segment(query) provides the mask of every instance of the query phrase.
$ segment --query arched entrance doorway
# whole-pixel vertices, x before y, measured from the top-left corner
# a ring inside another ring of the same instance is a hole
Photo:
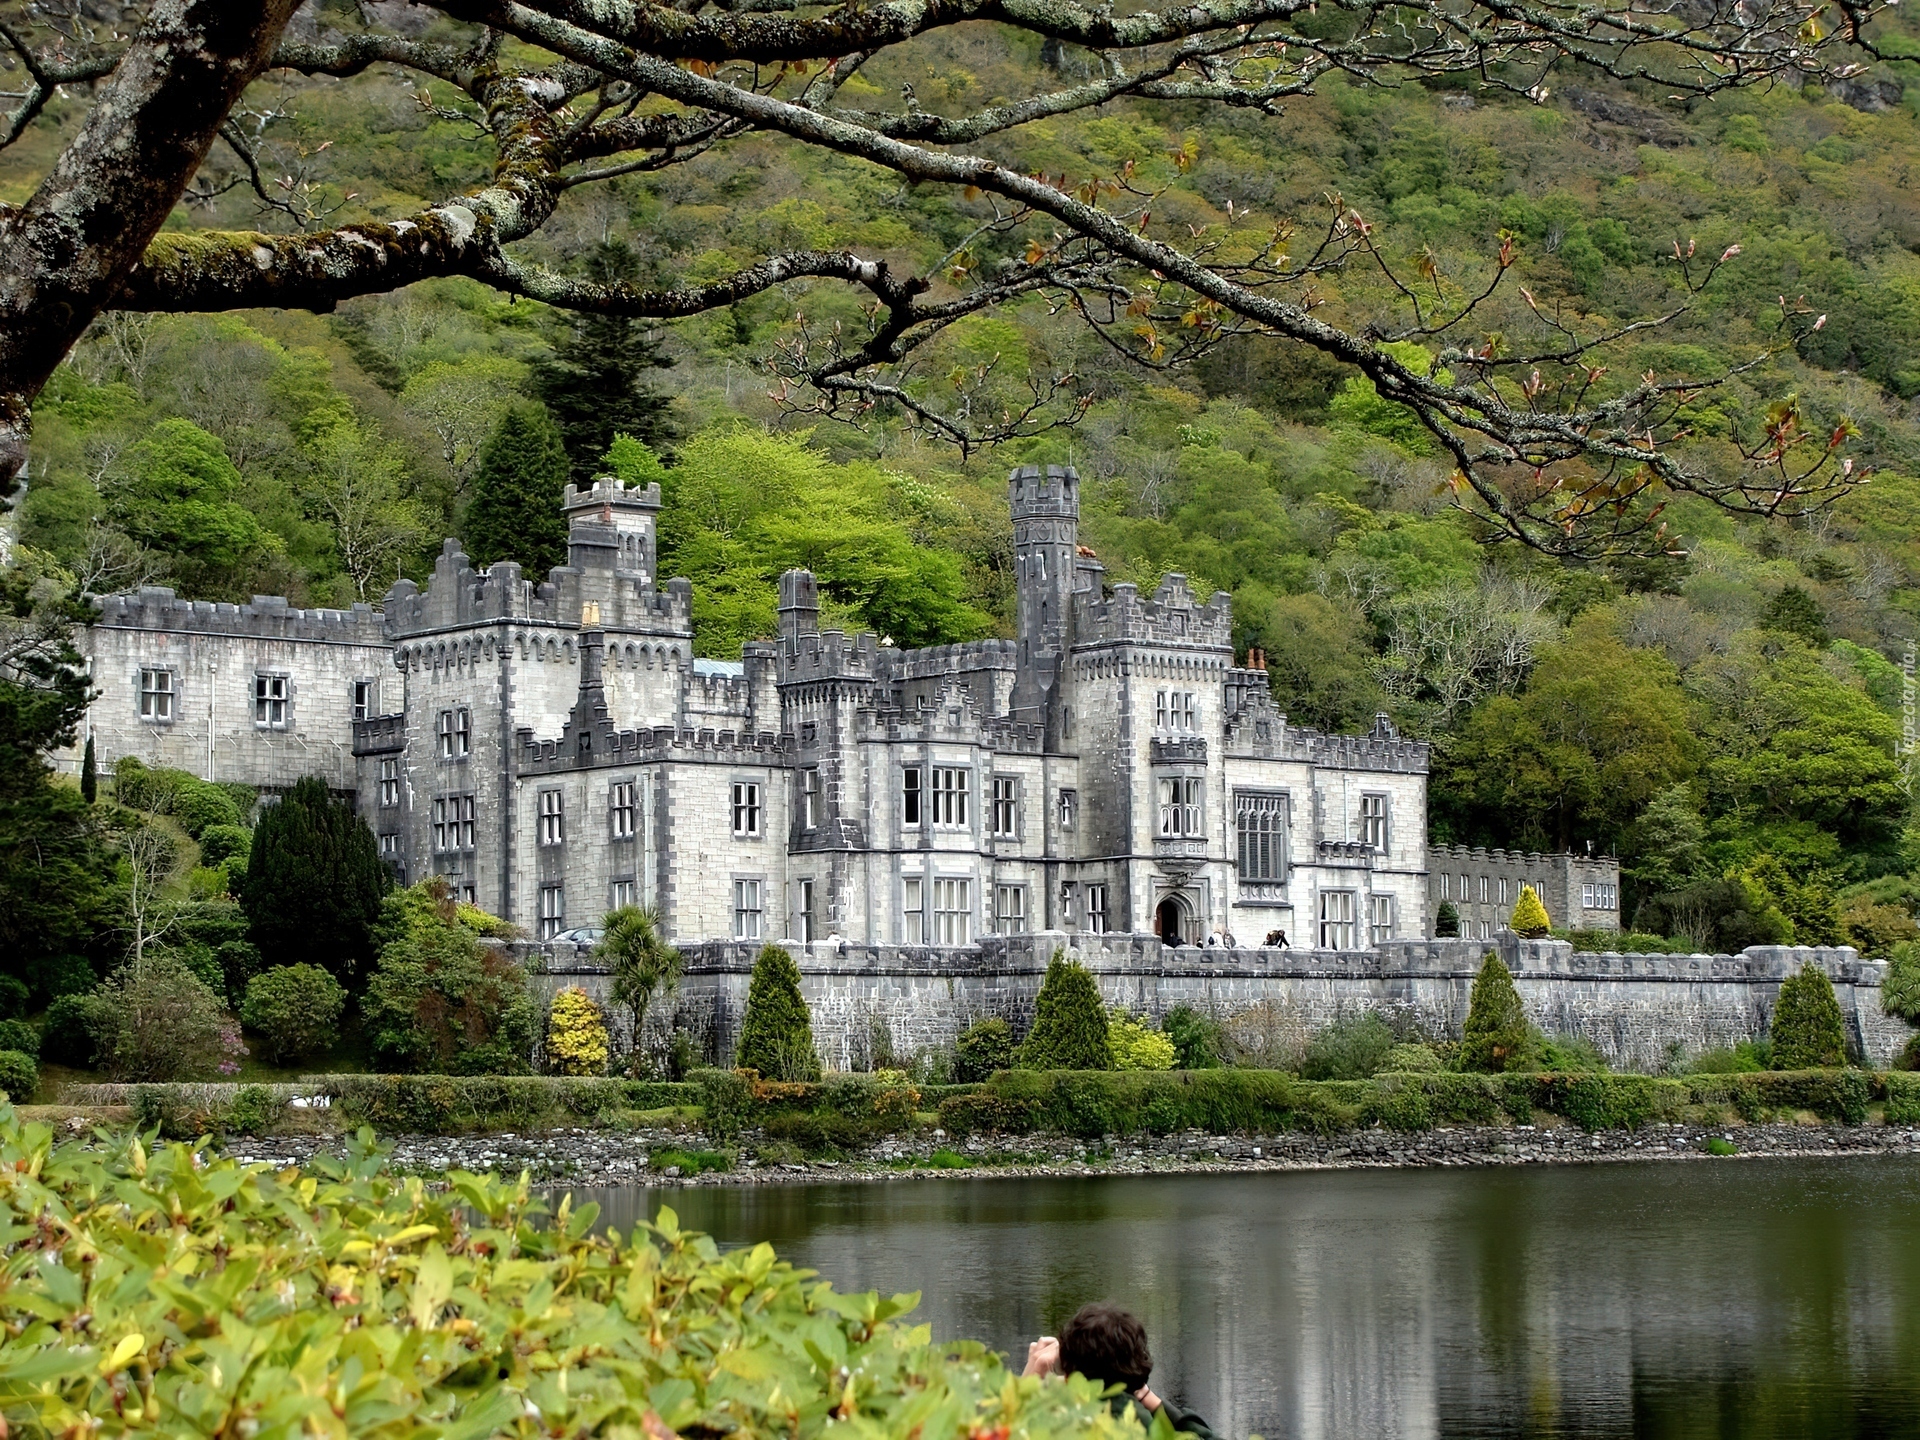
[[[1154,930],[1164,943],[1171,945],[1187,943],[1189,938],[1186,921],[1188,910],[1183,900],[1177,895],[1167,895],[1158,905],[1155,912]]]

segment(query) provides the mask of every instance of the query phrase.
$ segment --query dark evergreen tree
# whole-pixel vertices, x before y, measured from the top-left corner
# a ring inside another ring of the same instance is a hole
[[[1758,621],[1761,628],[1798,635],[1816,648],[1825,649],[1831,642],[1826,618],[1817,601],[1802,587],[1788,584],[1773,596]]]
[[[1451,901],[1443,901],[1436,912],[1435,921],[1435,936],[1441,938],[1457,938],[1460,933],[1460,919],[1458,911]]]
[[[240,899],[249,921],[249,937],[262,955],[281,965],[314,964],[332,974],[351,990],[363,984],[375,950],[371,932],[389,881],[372,833],[344,802],[336,801],[319,778],[306,777],[276,805],[265,808],[257,824]]]
[[[85,741],[80,779],[80,790],[83,799],[90,805],[96,802],[98,782],[94,738],[90,734]]]
[[[551,568],[565,564],[567,557],[567,524],[561,508],[567,489],[568,461],[560,433],[542,405],[526,402],[510,408],[481,452],[464,521],[464,544],[476,566],[503,560],[519,561],[528,578],[541,582]]]
[[[1020,1063],[1024,1068],[1047,1070],[1111,1070],[1113,1066],[1107,1016],[1092,974],[1083,966],[1056,950],[1035,1003],[1035,1022],[1020,1051]]]
[[[576,312],[550,358],[534,368],[534,384],[564,439],[574,485],[588,487],[616,433],[629,435],[658,450],[670,436],[667,398],[644,384],[648,371],[672,365],[634,318]],[[588,277],[601,284],[633,280],[638,269],[630,249],[620,242],[598,245],[587,262]]]
[[[1488,951],[1474,983],[1459,1058],[1461,1068],[1465,1071],[1498,1073],[1514,1068],[1524,1059],[1530,1046],[1530,1029],[1511,974],[1495,952]]]
[[[1780,1071],[1837,1067],[1846,1064],[1846,1034],[1842,1014],[1829,978],[1812,964],[1807,964],[1783,982],[1770,1027],[1772,1067]]]
[[[734,1066],[757,1071],[763,1078],[781,1080],[818,1080],[821,1063],[814,1047],[809,1010],[801,992],[801,976],[791,956],[781,946],[765,945],[756,956]]]

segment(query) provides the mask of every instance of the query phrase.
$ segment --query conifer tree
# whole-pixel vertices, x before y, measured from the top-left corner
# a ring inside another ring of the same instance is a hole
[[[736,1068],[757,1070],[764,1078],[782,1080],[816,1080],[821,1076],[819,1057],[814,1047],[808,1007],[801,992],[801,978],[797,967],[785,948],[771,944],[763,946],[755,959],[735,1062]]]
[[[96,802],[98,782],[94,739],[90,734],[85,742],[80,779],[80,791],[84,800],[90,805]]]
[[[389,880],[374,835],[345,802],[336,801],[318,777],[305,777],[277,804],[266,807],[256,827],[240,899],[248,918],[250,939],[260,952],[280,965],[314,964],[327,971],[352,990],[362,984],[375,950],[372,933]]]
[[[1523,885],[1517,900],[1509,922],[1509,928],[1522,938],[1537,939],[1547,938],[1551,933],[1551,923],[1547,912],[1537,893],[1531,885]]]
[[[630,317],[581,311],[573,316],[568,330],[555,346],[552,358],[534,367],[534,383],[563,439],[575,487],[588,488],[616,434],[625,434],[656,448],[669,436],[668,399],[643,383],[648,371],[673,364],[647,335],[641,324]],[[587,265],[590,279],[601,284],[633,280],[639,271],[629,247],[617,241],[597,246]]]
[[[545,408],[535,402],[512,406],[483,448],[472,485],[472,495],[464,520],[464,545],[475,564],[483,566],[501,560],[518,561],[528,577],[537,581],[567,560],[567,523],[561,508],[568,486],[568,459],[560,433]]]
[[[1443,901],[1438,908],[1435,918],[1435,936],[1439,938],[1457,938],[1460,933],[1460,919],[1458,910],[1451,901]]]
[[[1085,967],[1056,950],[1035,1003],[1035,1022],[1020,1051],[1020,1063],[1024,1068],[1047,1070],[1109,1070],[1113,1068],[1108,1018],[1092,974]]]
[[[1529,1049],[1530,1033],[1525,1013],[1509,971],[1496,953],[1488,950],[1472,989],[1460,1054],[1461,1069],[1474,1072],[1499,1073],[1517,1066]]]
[[[1773,1069],[1790,1070],[1837,1067],[1846,1064],[1846,1034],[1842,1014],[1829,978],[1809,962],[1782,983],[1770,1030]]]

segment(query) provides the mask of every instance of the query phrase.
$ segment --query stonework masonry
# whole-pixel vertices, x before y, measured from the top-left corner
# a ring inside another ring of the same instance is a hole
[[[1523,885],[1531,885],[1542,900],[1554,925],[1575,929],[1620,930],[1619,861],[1612,856],[1510,851],[1504,849],[1428,844],[1429,906],[1436,913],[1441,903],[1453,903],[1460,917],[1462,938],[1488,939],[1506,926]]]

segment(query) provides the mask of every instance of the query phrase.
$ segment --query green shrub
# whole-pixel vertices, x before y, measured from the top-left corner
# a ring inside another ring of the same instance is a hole
[[[1920,1074],[1909,1072],[1893,1072],[1886,1077],[1885,1121],[1890,1125],[1920,1125]]]
[[[305,964],[276,967],[252,978],[246,987],[242,1023],[259,1037],[268,1058],[276,1064],[286,1064],[326,1050],[338,1036],[338,1024],[345,1005],[345,990],[324,970]]]
[[[955,1079],[962,1082],[982,1082],[997,1071],[1010,1068],[1014,1061],[1015,1050],[1011,1028],[1005,1020],[996,1016],[977,1021],[960,1033],[955,1042],[953,1071]]]
[[[871,1129],[859,1121],[835,1111],[780,1114],[768,1120],[764,1127],[765,1133],[772,1139],[792,1144],[808,1156],[842,1155],[859,1149],[872,1138]]]
[[[18,1050],[0,1049],[0,1090],[17,1104],[30,1102],[38,1085],[38,1071],[34,1057]]]
[[[1423,1043],[1400,1043],[1392,1046],[1385,1054],[1379,1068],[1380,1072],[1433,1072],[1443,1069],[1443,1064],[1439,1056],[1431,1046]]]
[[[241,823],[241,816],[232,799],[220,787],[189,777],[176,783],[172,801],[171,814],[191,837],[199,841],[210,828],[238,829],[245,833]]]
[[[1920,1025],[1920,943],[1905,941],[1892,947],[1883,986],[1882,1003],[1885,1013],[1902,1019],[1912,1025]]]
[[[85,996],[69,994],[56,999],[47,1007],[40,1034],[40,1053],[43,1058],[57,1064],[81,1068],[93,1066],[96,1054],[96,1044],[88,1022],[89,1005]]]
[[[223,1128],[229,1133],[250,1136],[258,1136],[268,1134],[278,1122],[286,1107],[285,1102],[263,1086],[250,1085],[239,1088],[224,1118]]]
[[[702,1090],[693,1084],[596,1078],[515,1076],[355,1075],[308,1076],[308,1084],[334,1096],[336,1109],[352,1124],[366,1123],[388,1133],[451,1134],[490,1129],[528,1129],[578,1123],[629,1111],[645,1111],[700,1102]]]
[[[1796,1070],[1842,1066],[1846,1058],[1846,1037],[1843,1018],[1831,984],[1825,973],[1809,963],[1783,982],[1770,1026],[1773,1069]]]
[[[94,1042],[96,1056],[112,1078],[124,1081],[168,1081],[234,1071],[245,1052],[238,1026],[226,1012],[221,998],[175,955],[150,954],[142,966],[127,966],[84,999],[86,1024]]]
[[[1028,1134],[1034,1129],[1034,1106],[1024,1097],[1007,1097],[986,1089],[981,1089],[947,1097],[939,1102],[937,1111],[939,1128],[956,1137],[979,1134]]]
[[[173,1144],[148,1153],[138,1141],[54,1144],[49,1131],[0,1113],[0,1165],[13,1177],[0,1205],[8,1229],[58,1215],[64,1244],[33,1253],[1,1295],[0,1399],[12,1430],[61,1435],[82,1416],[112,1416],[111,1434],[217,1434],[234,1415],[253,1417],[263,1435],[631,1436],[808,1434],[963,1436],[1015,1429],[1027,1440],[1117,1440],[1140,1433],[1134,1420],[1112,1417],[1093,1382],[1016,1379],[993,1352],[898,1322],[911,1300],[837,1295],[814,1275],[779,1262],[767,1245],[725,1249],[681,1229],[671,1208],[619,1238],[593,1232],[597,1206],[552,1208],[524,1184],[455,1172],[443,1189],[385,1173],[362,1139],[346,1160],[281,1175]],[[154,1415],[134,1418],[132,1394]]]
[[[1472,988],[1468,1015],[1465,1024],[1459,1060],[1461,1070],[1496,1074],[1520,1066],[1527,1058],[1532,1034],[1510,972],[1494,951],[1488,951]]]
[[[209,867],[220,866],[232,858],[245,861],[251,849],[252,832],[238,823],[209,825],[199,836],[202,864]]]
[[[0,1018],[23,1018],[28,1011],[31,995],[29,988],[23,981],[11,975],[0,975]]]
[[[1438,938],[1457,938],[1460,933],[1460,918],[1458,910],[1451,901],[1443,901],[1436,911],[1434,935]]]
[[[1169,1070],[1174,1068],[1177,1052],[1171,1039],[1119,1008],[1109,1011],[1108,1022],[1109,1049],[1115,1070]]]
[[[1113,1064],[1107,1015],[1092,974],[1086,968],[1057,950],[1050,962],[1035,1004],[1035,1022],[1020,1051],[1020,1065],[1033,1070],[1110,1070]]]
[[[703,1108],[705,1134],[718,1143],[729,1143],[736,1139],[751,1114],[752,1099],[750,1086],[744,1077],[733,1071],[710,1069],[693,1071],[688,1080],[696,1087]]]
[[[1551,923],[1547,912],[1538,894],[1532,886],[1523,884],[1510,918],[1509,927],[1516,934],[1524,938],[1543,939],[1551,933]]]
[[[710,1150],[695,1150],[668,1149],[653,1151],[649,1158],[650,1167],[660,1172],[676,1167],[682,1176],[692,1176],[709,1172],[724,1172],[731,1169],[731,1160],[724,1154]]]
[[[1771,1042],[1766,1040],[1738,1042],[1735,1046],[1718,1048],[1704,1052],[1688,1063],[1686,1069],[1688,1074],[1734,1074],[1758,1072],[1771,1068]]]
[[[1561,1072],[1608,1071],[1611,1067],[1596,1045],[1584,1036],[1570,1035],[1543,1036],[1536,1033],[1532,1040],[1532,1048],[1544,1070]]]
[[[1093,1139],[1110,1134],[1165,1133],[1191,1128],[1220,1133],[1299,1129],[1328,1134],[1357,1121],[1361,1086],[1348,1095],[1337,1086],[1310,1084],[1279,1072],[1243,1070],[1153,1072],[1033,1071],[1024,1069],[1000,1073],[977,1091],[947,1099],[940,1108],[941,1127],[956,1135],[992,1131],[1016,1134],[1042,1130]]]
[[[1162,1029],[1176,1048],[1176,1068],[1184,1070],[1216,1069],[1223,1064],[1227,1046],[1223,1028],[1217,1021],[1187,1005],[1180,1005],[1169,1010],[1163,1020]]]
[[[817,1080],[821,1072],[819,1058],[814,1046],[809,1010],[802,994],[798,967],[784,948],[770,944],[762,947],[755,960],[734,1064],[739,1068],[755,1070],[765,1077],[780,1080]]]
[[[895,1133],[910,1128],[920,1103],[921,1094],[904,1071],[884,1070],[867,1075],[838,1076],[821,1087],[820,1100],[826,1108],[863,1124],[871,1134]]]
[[[361,1006],[375,1059],[394,1068],[461,1074],[516,1074],[528,1071],[539,1014],[523,967],[501,948],[482,944],[463,924],[441,920],[383,947]]]
[[[605,1018],[599,1006],[582,988],[568,987],[555,994],[549,1008],[545,1051],[546,1067],[551,1073],[580,1076],[601,1074],[605,1071],[610,1054],[609,1033]]]
[[[40,1056],[41,1043],[39,1032],[30,1024],[20,1019],[0,1020],[0,1050],[20,1052],[36,1059]]]
[[[1315,1035],[1308,1045],[1302,1060],[1301,1073],[1304,1078],[1315,1080],[1352,1080],[1368,1078],[1386,1067],[1386,1058],[1395,1047],[1395,1038],[1388,1023],[1375,1011],[1352,1015],[1341,1015]]]

